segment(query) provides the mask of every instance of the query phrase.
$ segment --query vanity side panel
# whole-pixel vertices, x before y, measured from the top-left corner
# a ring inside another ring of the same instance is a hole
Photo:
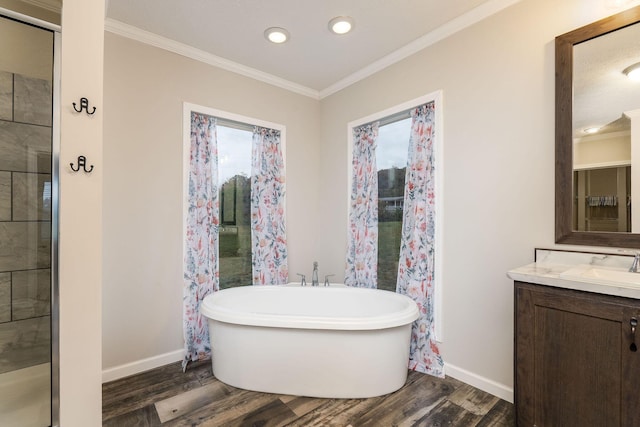
[[[515,393],[514,398],[517,426],[534,426],[534,361],[533,357],[534,353],[530,348],[530,344],[534,339],[534,329],[533,308],[530,285],[516,281],[515,286],[514,333],[514,387]]]

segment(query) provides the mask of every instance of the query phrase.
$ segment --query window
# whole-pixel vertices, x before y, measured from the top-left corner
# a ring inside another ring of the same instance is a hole
[[[284,156],[285,128],[279,125],[190,104],[184,103],[184,128],[185,260],[185,269],[190,275],[199,274],[199,279],[207,275],[213,283],[218,282],[219,289],[256,284],[283,284],[288,280],[286,241],[284,218]],[[194,193],[218,204],[218,210],[198,208],[203,210],[195,220]],[[199,238],[208,241],[206,252],[201,251],[194,241]],[[191,157],[194,148],[208,154],[196,157],[205,161],[194,161]],[[194,176],[206,177],[203,181],[210,183],[208,187],[200,181],[191,187],[189,184],[194,182]],[[263,179],[252,180],[252,166]],[[217,188],[217,196],[208,195]]]
[[[219,118],[217,126],[218,166],[218,186],[220,198],[219,254],[220,289],[239,286],[252,285],[252,279],[250,208],[252,134],[252,126],[248,125],[243,126],[235,125]]]
[[[415,263],[406,258],[416,256],[417,252],[411,244],[402,247],[403,220],[405,205],[404,191],[409,153],[409,142],[413,124],[412,112],[417,113],[421,124],[426,119],[424,115],[430,109],[436,113],[429,119],[428,132],[433,132],[429,163],[433,165],[427,197],[429,206],[427,214],[435,220],[424,224],[425,210],[416,211],[412,218],[422,222],[421,227],[427,227],[427,235],[421,234],[415,227],[405,230],[413,241],[427,237],[432,239],[428,249],[434,256],[427,261],[431,264],[429,279],[434,286],[433,307],[435,334],[438,340],[442,339],[441,325],[442,271],[443,189],[442,92],[434,92],[348,124],[349,206],[348,215],[349,231],[345,282],[353,286],[374,287],[396,292],[399,269],[404,274],[399,292],[404,293],[408,291],[407,271],[412,270],[415,275]],[[411,173],[412,179],[424,179],[419,167]],[[377,196],[372,192],[368,183],[377,178]],[[370,202],[377,199],[377,219],[373,213]],[[370,163],[375,160],[375,174],[372,178]],[[367,142],[375,139],[374,150],[367,147]],[[401,257],[404,261],[406,268],[398,268]],[[412,156],[413,162],[418,152],[413,152]],[[415,205],[416,199],[411,198],[411,205]],[[416,107],[421,107],[419,114]],[[370,158],[373,152],[375,159]]]
[[[411,123],[411,119],[404,114],[395,121],[384,124],[384,118],[379,128],[377,142],[376,157],[378,185],[378,288],[392,291],[396,291],[397,274],[400,249],[406,167]]]

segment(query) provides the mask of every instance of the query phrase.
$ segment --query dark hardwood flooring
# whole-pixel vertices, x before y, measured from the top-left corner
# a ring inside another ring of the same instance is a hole
[[[364,426],[462,426],[466,427],[515,426],[513,405],[450,377],[440,379],[410,371],[406,385],[394,393],[383,396],[365,399],[323,399],[254,392],[232,387],[219,381],[212,376],[211,365],[208,361],[190,365],[184,374],[179,362],[108,383],[103,384],[103,426],[125,427],[134,426],[220,426],[228,427],[315,426],[359,427]]]

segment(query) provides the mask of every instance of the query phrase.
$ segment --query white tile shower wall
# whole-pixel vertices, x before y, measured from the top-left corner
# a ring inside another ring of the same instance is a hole
[[[52,90],[51,83],[45,80],[32,78],[24,76],[18,74],[14,74],[14,91],[13,120],[17,122],[47,126],[51,127],[52,115]]]
[[[50,205],[47,204],[45,199],[47,183],[51,183],[51,175],[38,173],[22,173],[14,172],[12,182],[12,199],[13,221],[51,221],[51,215]]]
[[[0,120],[12,120],[13,116],[13,74],[5,71],[0,71]]]
[[[7,322],[11,320],[11,273],[0,273],[0,323]]]
[[[40,269],[36,270],[20,271],[12,273],[12,315],[13,320],[19,320],[43,316],[48,316],[50,313],[50,277],[51,273],[50,269]]]
[[[50,240],[51,214],[49,200],[45,200],[51,180],[51,83],[45,80],[0,71],[0,338],[0,372],[5,372],[49,361],[50,333],[49,329],[50,301]]]
[[[20,171],[25,172],[36,162],[38,171],[42,173],[51,173],[50,158],[47,159],[41,155],[46,154],[50,155],[51,139],[51,128],[49,127],[0,120],[0,154],[0,170],[7,171]]]
[[[0,171],[0,221],[11,221],[11,172],[5,171]]]
[[[34,318],[4,323],[0,324],[0,342],[8,344],[2,346],[3,351],[0,351],[0,373],[8,372],[27,367],[45,363],[50,360],[50,325],[49,316],[44,316]],[[4,351],[4,347],[8,347],[11,351]]]

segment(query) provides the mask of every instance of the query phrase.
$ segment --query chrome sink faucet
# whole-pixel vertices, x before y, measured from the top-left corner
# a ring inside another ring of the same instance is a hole
[[[312,281],[312,286],[319,286],[318,271],[318,262],[316,261],[315,260],[313,264]]]
[[[636,273],[640,273],[640,271],[638,271],[638,269],[640,262],[640,252],[637,252],[634,257],[633,263],[632,264],[628,271],[631,272]]]

